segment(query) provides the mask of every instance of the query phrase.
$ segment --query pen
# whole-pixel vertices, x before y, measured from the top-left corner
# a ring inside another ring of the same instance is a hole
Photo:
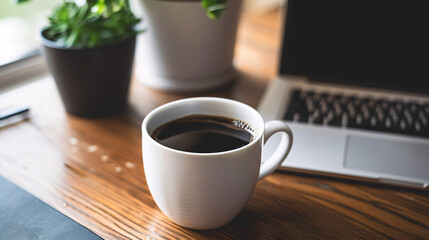
[[[12,106],[14,107],[10,107],[0,110],[0,127],[3,127],[19,121],[21,121],[28,118],[29,116],[29,108],[24,106]]]

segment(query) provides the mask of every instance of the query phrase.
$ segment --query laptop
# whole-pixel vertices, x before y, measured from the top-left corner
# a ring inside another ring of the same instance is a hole
[[[289,0],[284,8],[283,36],[278,77],[272,80],[267,88],[259,105],[258,110],[266,121],[277,119],[285,121],[291,128],[294,134],[294,142],[290,154],[282,164],[280,169],[308,173],[312,173],[424,189],[428,189],[429,175],[429,0],[347,0]],[[282,141],[286,141],[286,136],[278,134],[270,139],[264,149],[264,160],[271,156],[275,148]]]

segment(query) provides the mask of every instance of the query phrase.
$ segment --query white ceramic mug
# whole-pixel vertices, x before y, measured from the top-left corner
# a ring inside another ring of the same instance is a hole
[[[146,180],[153,198],[163,213],[179,225],[194,229],[211,229],[220,227],[231,221],[241,210],[251,196],[257,182],[276,170],[288,154],[292,146],[293,136],[289,127],[281,121],[272,121],[265,123],[259,113],[248,105],[232,100],[208,97],[190,98],[168,103],[157,108],[148,114],[142,124],[143,161]],[[242,147],[228,151],[211,153],[195,153],[176,150],[162,145],[154,140],[150,135],[159,126],[172,120],[193,114],[221,116],[243,121],[249,124],[254,131],[254,140]],[[262,150],[264,142],[276,132],[289,135],[288,144],[285,137],[274,154],[267,160],[261,164]]]

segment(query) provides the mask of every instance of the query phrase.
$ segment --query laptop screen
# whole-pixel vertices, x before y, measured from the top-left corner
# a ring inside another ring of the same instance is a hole
[[[306,76],[313,80],[402,90],[416,92],[429,93],[429,0],[423,0],[293,0],[289,0],[286,21],[286,25],[280,69],[280,75],[288,74]]]

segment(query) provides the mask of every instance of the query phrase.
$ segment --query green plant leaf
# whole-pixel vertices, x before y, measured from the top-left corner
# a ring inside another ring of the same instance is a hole
[[[28,2],[31,0],[12,0],[12,3],[15,4],[19,4]]]
[[[76,30],[71,31],[71,33],[66,37],[65,44],[67,47],[71,47],[71,46],[75,45],[76,40],[77,41],[79,34],[79,30],[75,29]]]
[[[66,1],[60,6],[54,9],[48,19],[49,24],[45,31],[45,35],[51,40],[62,43],[66,46],[83,47],[95,47],[107,45],[122,41],[143,31],[135,29],[140,20],[134,16],[130,9],[128,0],[87,0],[85,4],[79,6],[72,2]]]
[[[227,4],[228,0],[202,0],[201,4],[206,11],[207,16],[212,19],[218,19],[221,15],[223,11],[227,9]]]

